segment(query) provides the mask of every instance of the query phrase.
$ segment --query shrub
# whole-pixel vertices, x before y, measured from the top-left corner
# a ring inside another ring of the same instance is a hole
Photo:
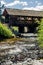
[[[39,26],[38,35],[38,40],[39,46],[42,46],[43,48],[43,19],[42,19]]]
[[[16,26],[12,27],[13,30],[18,32],[18,28],[19,27]]]
[[[19,29],[17,26],[13,26],[12,29],[13,33],[16,35],[18,35]]]
[[[10,38],[11,36],[12,38],[12,31],[6,26],[1,23],[0,24],[0,37],[2,34],[2,36]]]

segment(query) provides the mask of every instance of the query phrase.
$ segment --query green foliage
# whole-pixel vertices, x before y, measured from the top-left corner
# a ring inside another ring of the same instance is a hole
[[[16,26],[12,27],[13,30],[18,32],[18,28],[19,27]]]
[[[38,34],[38,38],[39,46],[42,46],[43,48],[43,20],[42,18],[39,26]]]
[[[6,26],[1,23],[0,24],[0,37],[2,34],[2,36],[10,38],[11,36],[12,38],[12,33],[10,29]]]

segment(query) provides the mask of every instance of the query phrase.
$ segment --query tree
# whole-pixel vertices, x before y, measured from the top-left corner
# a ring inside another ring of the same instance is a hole
[[[0,3],[0,21],[1,19],[1,1]]]
[[[38,33],[38,42],[40,47],[43,47],[43,20],[42,18],[40,24],[38,28],[39,28]]]
[[[2,10],[4,7],[4,3],[2,6],[0,1],[0,22],[1,20]]]

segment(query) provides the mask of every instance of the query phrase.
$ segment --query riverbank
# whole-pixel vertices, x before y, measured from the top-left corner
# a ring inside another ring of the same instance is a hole
[[[16,42],[21,40],[21,38],[18,38],[14,37],[16,38],[5,39],[0,41],[0,45],[5,44],[12,44]]]
[[[33,42],[37,40],[37,34],[30,33],[32,34],[28,33],[30,34],[22,34],[21,33],[22,37],[16,37],[8,39],[0,40],[0,45],[3,44],[12,44],[18,41],[24,41]]]

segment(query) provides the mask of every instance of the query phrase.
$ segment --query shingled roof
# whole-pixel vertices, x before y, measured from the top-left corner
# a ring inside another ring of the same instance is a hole
[[[24,10],[14,9],[8,8],[3,11],[5,11],[6,10],[9,15],[13,15],[24,16],[32,16],[39,17],[43,17],[43,11],[39,11],[29,10]]]

